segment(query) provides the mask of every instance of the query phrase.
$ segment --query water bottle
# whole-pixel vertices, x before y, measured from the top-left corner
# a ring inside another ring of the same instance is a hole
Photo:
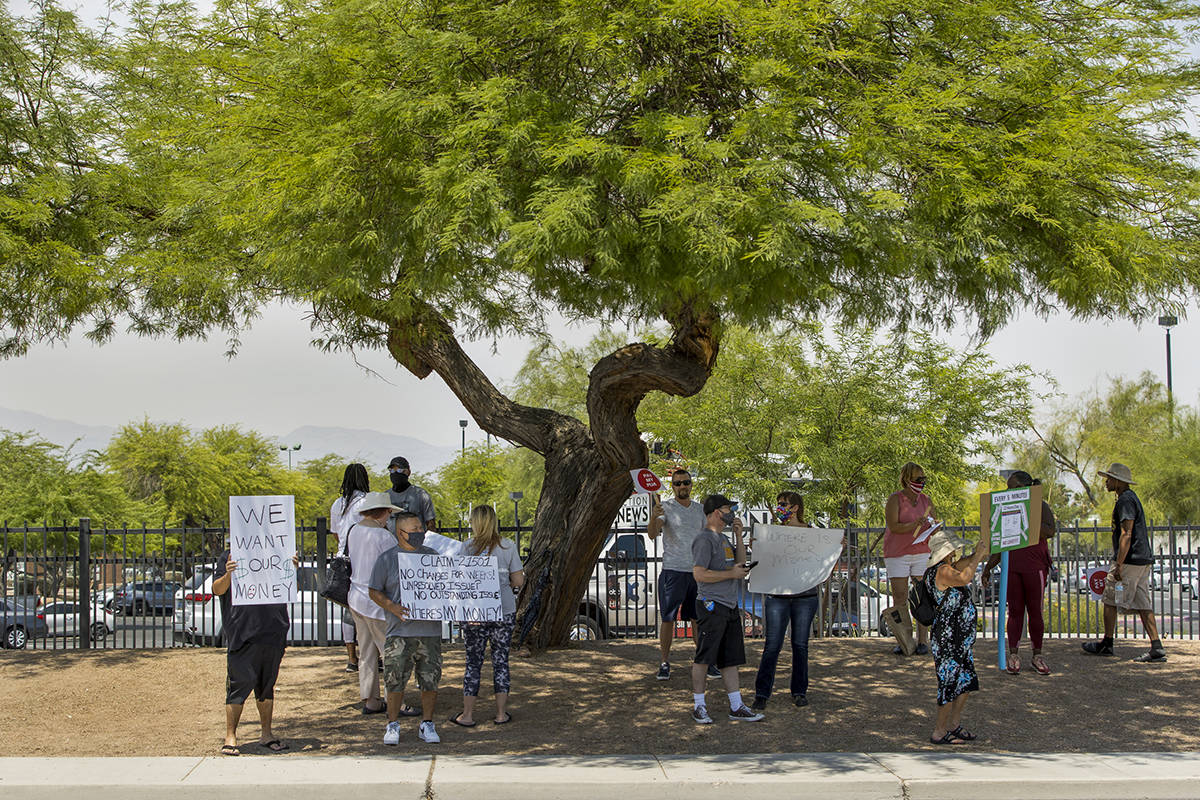
[[[1115,584],[1114,591],[1114,597],[1115,605],[1119,607],[1124,605],[1125,588],[1123,582],[1124,581],[1119,581]]]

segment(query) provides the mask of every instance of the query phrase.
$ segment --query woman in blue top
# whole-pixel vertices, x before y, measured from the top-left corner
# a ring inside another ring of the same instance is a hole
[[[977,691],[979,686],[973,658],[973,647],[976,629],[976,608],[967,587],[974,580],[977,567],[989,550],[989,541],[983,537],[970,555],[959,559],[959,552],[966,549],[968,543],[947,531],[941,531],[930,538],[930,564],[923,576],[936,604],[936,615],[930,629],[931,637],[930,643],[938,681],[938,705],[934,730],[930,738],[931,743],[943,745],[961,744],[975,739],[976,735],[962,727],[961,720],[968,692]]]

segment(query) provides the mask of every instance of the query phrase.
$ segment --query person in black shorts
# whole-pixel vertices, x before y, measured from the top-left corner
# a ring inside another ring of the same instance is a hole
[[[687,470],[681,468],[674,471],[671,476],[673,496],[660,503],[657,494],[650,494],[651,510],[647,533],[652,540],[662,536],[662,562],[657,582],[660,619],[660,664],[655,678],[664,681],[670,678],[669,652],[675,635],[676,619],[688,621],[695,620],[696,583],[692,571],[691,543],[704,526],[704,516],[700,502],[690,499],[692,477]]]
[[[229,590],[237,563],[231,559],[229,550],[219,558],[214,571],[213,592],[220,597],[223,631],[227,644],[226,736],[220,753],[230,756],[240,755],[236,732],[246,700],[254,693],[260,721],[259,745],[270,753],[288,749],[288,745],[272,735],[271,728],[273,709],[274,688],[286,644],[290,622],[287,604],[243,605],[233,606]],[[293,564],[299,567],[298,555],[293,555]]]
[[[746,707],[740,693],[738,667],[746,662],[741,615],[737,600],[738,583],[747,576],[747,549],[742,539],[742,523],[735,515],[733,502],[716,493],[704,499],[705,527],[692,542],[693,570],[697,585],[697,623],[699,634],[692,672],[693,706],[692,719],[699,724],[712,724],[705,698],[706,673],[713,664],[719,669],[728,695],[731,721],[759,721],[764,716]],[[727,525],[732,525],[734,539],[732,546],[722,532]]]

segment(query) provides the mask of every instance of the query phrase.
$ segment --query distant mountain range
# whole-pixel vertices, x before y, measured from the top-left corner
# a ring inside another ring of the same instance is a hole
[[[382,472],[391,458],[398,455],[408,458],[414,472],[431,473],[454,458],[459,448],[435,446],[412,437],[369,430],[313,426],[302,426],[282,436],[273,437],[281,444],[301,444],[301,449],[293,454],[293,464],[334,453],[350,461],[361,461],[374,475]],[[40,437],[62,447],[73,446],[72,452],[77,458],[89,450],[103,450],[118,429],[111,426],[88,426],[70,421],[51,418],[31,412],[0,408],[0,428],[16,432],[33,432]],[[286,453],[280,452],[281,460],[286,463]]]

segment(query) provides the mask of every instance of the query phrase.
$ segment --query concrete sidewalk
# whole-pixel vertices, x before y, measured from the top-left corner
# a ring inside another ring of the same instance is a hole
[[[950,752],[946,753],[829,753],[716,756],[480,756],[312,757],[299,755],[184,758],[0,758],[0,796],[7,800],[45,799],[106,800],[250,798],[265,800],[314,800],[367,795],[372,788],[386,791],[389,800],[484,798],[498,800],[619,798],[623,800],[761,800],[817,796],[822,800],[877,799],[1070,800],[1103,797],[1182,799],[1200,797],[1200,753],[1064,754],[1026,755]]]

